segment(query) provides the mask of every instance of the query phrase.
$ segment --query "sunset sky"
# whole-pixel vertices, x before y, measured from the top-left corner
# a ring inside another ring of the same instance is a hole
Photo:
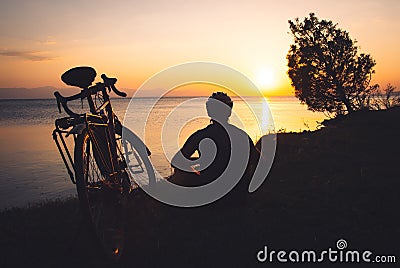
[[[400,32],[400,0],[391,0],[285,1],[204,0],[200,1],[170,0],[145,1],[141,0],[117,1],[84,1],[72,0],[68,1],[46,0],[32,1],[2,0],[0,11],[0,88],[49,86],[66,87],[59,78],[62,73],[71,67],[82,65],[94,66],[98,72],[118,77],[118,88],[136,89],[150,76],[170,66],[191,61],[210,61],[228,65],[245,74],[263,89],[266,95],[291,95],[293,91],[287,76],[286,55],[292,40],[289,33],[288,19],[303,18],[313,11],[319,19],[329,19],[339,24],[339,27],[349,31],[352,38],[357,40],[362,52],[370,53],[377,62],[376,71],[373,82],[385,86],[388,82],[400,88],[399,54]]]

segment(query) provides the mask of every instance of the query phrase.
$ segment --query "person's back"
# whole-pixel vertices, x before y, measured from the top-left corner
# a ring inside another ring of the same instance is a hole
[[[228,176],[228,179],[234,179],[233,176],[242,176],[240,181],[233,191],[244,195],[246,191],[251,174],[251,163],[254,163],[258,157],[258,153],[250,137],[242,130],[228,123],[229,118],[233,104],[231,100],[225,93],[217,92],[210,97],[206,104],[208,114],[211,118],[211,124],[205,128],[197,131],[190,136],[180,151],[174,157],[171,162],[175,170],[176,176],[170,181],[183,186],[198,186],[210,183],[223,176]],[[196,161],[191,157],[197,150],[199,157]],[[198,175],[187,175],[193,172]]]

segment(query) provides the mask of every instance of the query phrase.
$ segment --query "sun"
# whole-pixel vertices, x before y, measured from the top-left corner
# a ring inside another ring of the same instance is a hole
[[[268,89],[274,86],[276,81],[275,82],[275,77],[274,73],[271,69],[265,68],[258,70],[256,77],[256,82],[257,86],[261,89]]]

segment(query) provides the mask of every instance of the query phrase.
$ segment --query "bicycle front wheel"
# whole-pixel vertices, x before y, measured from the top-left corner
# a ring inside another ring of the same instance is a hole
[[[143,188],[150,187],[154,187],[156,183],[156,178],[155,173],[153,167],[149,158],[149,151],[147,147],[139,137],[133,132],[129,128],[123,127],[122,134],[123,132],[123,137],[121,141],[121,147],[127,170],[129,171],[130,179],[132,190],[134,190],[139,187]]]
[[[88,229],[90,233],[107,257],[113,260],[118,260],[122,253],[124,247],[126,211],[127,209],[127,199],[130,189],[129,177],[125,170],[119,172],[119,178],[110,178],[111,172],[107,172],[108,170],[107,163],[111,162],[109,154],[102,147],[107,148],[108,146],[104,135],[95,134],[89,135],[88,131],[85,131],[77,137],[74,152],[75,161],[76,183],[78,195],[82,210],[88,224]]]

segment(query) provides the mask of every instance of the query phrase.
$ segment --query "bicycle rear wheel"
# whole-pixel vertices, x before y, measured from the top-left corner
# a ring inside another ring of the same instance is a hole
[[[122,253],[124,248],[127,202],[127,197],[130,191],[129,176],[123,168],[119,173],[118,178],[110,178],[111,171],[106,173],[108,167],[101,161],[102,157],[106,162],[110,163],[110,156],[99,147],[108,146],[103,136],[95,132],[89,135],[88,131],[85,131],[77,137],[74,152],[77,191],[82,210],[88,224],[88,228],[90,233],[105,254],[110,259],[115,261],[119,259]]]

